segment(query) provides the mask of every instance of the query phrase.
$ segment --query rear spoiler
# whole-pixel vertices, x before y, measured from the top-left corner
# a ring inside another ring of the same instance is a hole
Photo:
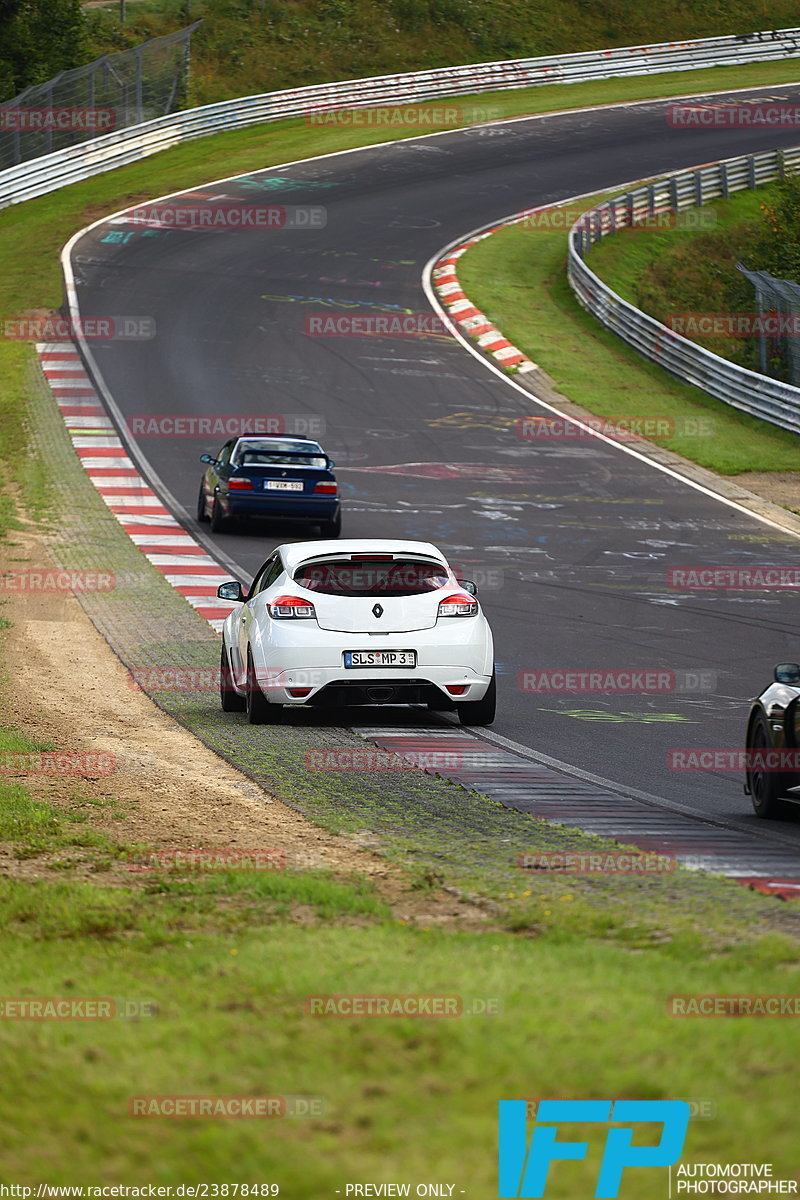
[[[329,552],[303,559],[294,569],[296,571],[308,565],[326,562],[352,562],[355,555],[356,561],[369,557],[368,552],[360,551],[339,551],[334,553]],[[388,552],[374,551],[375,558],[387,558],[390,553],[393,560],[398,559],[424,563],[447,569],[452,574],[452,570],[444,560],[414,552]]]

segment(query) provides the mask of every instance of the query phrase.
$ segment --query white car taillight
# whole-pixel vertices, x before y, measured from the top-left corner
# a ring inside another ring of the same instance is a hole
[[[439,605],[438,612],[438,617],[470,617],[478,614],[478,603],[469,593],[456,593],[442,600]]]
[[[280,595],[267,605],[270,616],[275,619],[315,619],[315,610],[313,604],[302,598],[290,595]]]

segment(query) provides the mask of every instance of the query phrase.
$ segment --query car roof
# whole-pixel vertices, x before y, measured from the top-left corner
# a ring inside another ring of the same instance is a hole
[[[363,554],[411,554],[431,558],[446,565],[446,560],[442,552],[431,543],[419,541],[382,539],[343,539],[284,544],[278,548],[287,570],[292,571],[301,564],[320,558],[325,558],[335,555],[345,556],[352,553]]]

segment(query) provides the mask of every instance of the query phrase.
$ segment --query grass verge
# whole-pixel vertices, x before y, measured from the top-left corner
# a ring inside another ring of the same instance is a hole
[[[797,468],[797,437],[734,410],[696,388],[681,383],[659,367],[646,361],[579,306],[566,278],[567,234],[562,230],[511,225],[472,247],[458,262],[458,277],[467,295],[509,339],[554,378],[559,389],[572,401],[608,421],[628,422],[638,417],[668,420],[672,435],[652,440],[695,463],[728,476],[751,471],[789,471]],[[626,246],[633,254],[628,260],[624,248],[599,247],[615,260],[625,285],[630,288],[649,238],[663,239],[691,236],[683,233],[631,234]],[[603,196],[579,202],[586,210]],[[593,252],[588,261],[593,270],[599,265]],[[624,234],[606,240],[610,243],[623,240]]]

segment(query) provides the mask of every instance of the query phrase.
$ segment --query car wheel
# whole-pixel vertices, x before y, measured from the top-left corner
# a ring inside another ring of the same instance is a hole
[[[210,527],[212,532],[217,533],[223,532],[227,530],[229,525],[228,520],[223,516],[221,507],[217,496],[215,496],[213,501],[210,522]]]
[[[224,712],[242,712],[246,710],[246,699],[242,697],[235,691],[229,665],[228,657],[223,640],[220,664],[220,691],[221,707]]]
[[[320,523],[320,529],[323,536],[327,538],[338,538],[341,532],[341,512],[339,509],[334,519],[330,521]]]
[[[280,706],[270,704],[266,699],[257,681],[251,652],[248,648],[247,667],[246,710],[249,723],[254,725],[271,724],[275,723],[280,719],[281,711]]]
[[[201,484],[197,504],[196,516],[199,523],[206,523],[208,520],[206,501],[204,487],[202,483]]]
[[[752,769],[748,767],[747,776],[753,807],[757,815],[764,819],[774,819],[780,815],[784,807],[780,797],[779,777],[776,773],[760,768]],[[769,735],[763,717],[758,715],[748,735],[748,750],[767,750],[771,748]]]
[[[494,720],[496,712],[496,676],[493,672],[490,684],[483,698],[478,701],[468,701],[456,704],[459,719],[461,724],[467,726],[486,726],[491,724]]]

